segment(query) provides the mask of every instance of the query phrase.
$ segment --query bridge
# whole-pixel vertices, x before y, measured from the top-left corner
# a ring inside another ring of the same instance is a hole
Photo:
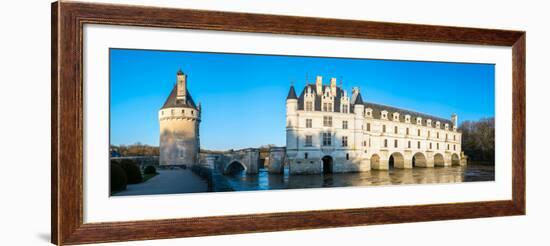
[[[257,174],[260,168],[266,168],[271,173],[282,173],[284,169],[285,155],[285,147],[271,147],[269,148],[249,148],[237,150],[221,151],[209,151],[205,150],[200,152],[200,161],[201,165],[224,174],[229,174],[242,171],[248,174]]]

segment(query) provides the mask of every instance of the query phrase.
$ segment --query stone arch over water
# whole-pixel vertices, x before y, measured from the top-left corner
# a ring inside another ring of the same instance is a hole
[[[458,155],[459,154],[453,153],[451,157],[451,165],[454,166],[460,166],[460,159]]]
[[[404,168],[404,155],[399,152],[395,152],[390,155],[388,163],[388,167],[391,169],[392,168]]]
[[[423,153],[419,152],[418,152],[413,156],[412,161],[412,166],[415,167],[427,167],[427,161],[426,157]]]
[[[229,163],[225,168],[224,170],[224,174],[235,174],[240,173],[244,171],[245,172],[247,171],[247,167],[242,163],[239,161],[235,160],[230,162]]]
[[[445,166],[445,161],[443,155],[439,153],[438,153],[434,155],[434,166],[441,166],[441,167]]]

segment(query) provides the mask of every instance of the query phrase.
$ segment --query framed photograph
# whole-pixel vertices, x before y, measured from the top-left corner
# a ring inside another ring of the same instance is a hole
[[[525,215],[525,32],[518,31],[285,16],[71,2],[55,2],[52,9],[52,242],[59,245],[335,227],[518,215]]]

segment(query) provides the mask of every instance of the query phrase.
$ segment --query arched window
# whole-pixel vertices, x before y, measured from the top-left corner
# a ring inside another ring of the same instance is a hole
[[[304,159],[308,159],[308,153],[306,153],[308,152],[304,153]]]
[[[349,160],[349,153],[346,153],[346,160]]]

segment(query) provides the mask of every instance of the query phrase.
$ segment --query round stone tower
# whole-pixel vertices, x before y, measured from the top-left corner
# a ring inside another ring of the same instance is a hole
[[[198,163],[199,149],[200,151],[199,140],[199,128],[201,113],[200,103],[197,107],[187,89],[187,75],[180,70],[177,73],[176,84],[167,99],[163,106],[159,111],[160,135],[160,150],[159,165],[184,165],[191,166]]]

